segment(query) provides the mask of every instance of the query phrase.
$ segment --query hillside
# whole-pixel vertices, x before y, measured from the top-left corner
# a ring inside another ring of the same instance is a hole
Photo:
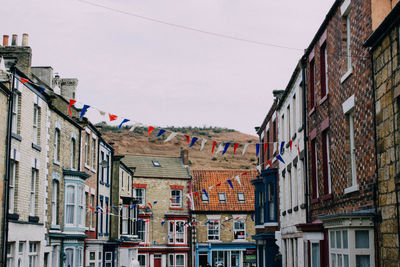
[[[113,146],[116,150],[116,154],[139,154],[143,155],[180,156],[180,148],[187,148],[189,152],[190,167],[194,169],[246,169],[255,168],[256,164],[255,145],[250,145],[247,150],[244,156],[242,156],[243,145],[240,145],[235,154],[233,154],[233,143],[224,156],[221,152],[217,155],[211,155],[212,141],[218,141],[217,147],[221,141],[238,142],[242,144],[249,142],[256,143],[258,139],[254,136],[246,134],[229,129],[213,127],[206,127],[200,128],[194,127],[169,127],[165,129],[193,136],[199,137],[199,139],[193,147],[189,148],[186,139],[183,135],[179,135],[169,142],[163,142],[169,136],[168,132],[159,137],[154,137],[158,132],[157,128],[149,138],[147,135],[147,128],[137,128],[132,132],[124,128],[120,131],[115,127],[103,124],[98,124],[97,127],[102,133],[105,140],[110,143],[114,143]],[[200,151],[202,137],[208,140],[203,151]]]

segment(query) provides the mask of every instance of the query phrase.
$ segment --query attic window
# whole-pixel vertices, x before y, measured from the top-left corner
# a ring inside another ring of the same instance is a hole
[[[203,194],[202,192],[201,197],[202,202],[208,202],[209,201],[208,197],[204,192]]]
[[[156,167],[161,167],[160,163],[158,161],[154,160],[152,160],[153,165]]]
[[[225,193],[219,193],[219,201],[223,203],[227,202],[226,201],[226,197]]]
[[[238,193],[238,201],[241,202],[245,202],[245,200],[244,193],[242,192],[240,193]]]

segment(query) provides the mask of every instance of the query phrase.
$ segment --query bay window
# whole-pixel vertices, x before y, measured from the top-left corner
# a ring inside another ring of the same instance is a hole
[[[85,209],[85,193],[84,186],[82,185],[67,183],[65,193],[65,222],[66,226],[71,227],[85,227],[85,220],[86,216]]]
[[[68,185],[66,188],[66,218],[65,220],[67,225],[73,225],[75,220],[75,206],[76,202],[75,195],[75,186],[73,185]]]

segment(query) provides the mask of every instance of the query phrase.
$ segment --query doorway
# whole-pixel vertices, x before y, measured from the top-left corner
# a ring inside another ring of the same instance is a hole
[[[199,266],[202,267],[206,267],[206,266],[208,262],[208,253],[204,253],[206,254],[199,254]]]
[[[154,255],[154,267],[161,267],[161,255],[157,254],[159,255]]]

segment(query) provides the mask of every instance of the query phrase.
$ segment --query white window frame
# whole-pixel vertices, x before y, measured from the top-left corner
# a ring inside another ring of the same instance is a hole
[[[209,196],[208,198],[207,196],[203,191],[201,194],[201,198],[202,202],[207,202],[208,204],[209,200]]]
[[[186,255],[184,254],[175,254],[175,260],[174,264],[175,262],[175,267],[185,267],[186,265]],[[178,256],[183,256],[183,265],[177,265],[177,260]]]
[[[316,140],[314,143],[314,150],[315,158],[314,156],[315,162],[315,177],[316,183],[315,181],[316,188],[313,190],[316,190],[316,199],[320,198],[319,197],[319,184],[318,167],[318,148]]]
[[[36,207],[37,189],[37,185],[39,173],[38,169],[32,168],[31,179],[30,198],[30,216],[35,216],[36,214]]]
[[[55,128],[54,133],[54,161],[56,164],[60,164],[60,151],[61,139],[60,141],[61,135],[61,130],[59,128]]]
[[[122,205],[122,222],[121,233],[124,235],[128,235],[129,221],[129,208],[124,205],[123,207]],[[124,229],[125,228],[127,229]]]
[[[330,158],[330,150],[329,135],[329,131],[327,131],[326,134],[326,153],[327,159],[328,177],[328,190],[330,195],[332,192],[332,185],[331,176],[331,172],[330,163],[331,165]]]
[[[219,198],[219,202],[224,203],[226,203],[226,194],[224,193],[218,193]]]
[[[246,240],[246,224],[245,219],[241,218],[239,219],[234,221],[233,224],[233,239],[236,240]],[[243,238],[236,238],[236,233],[240,231],[243,231]],[[243,224],[243,228],[242,229],[236,228],[236,223],[241,223]]]
[[[72,266],[71,267],[75,265],[74,259],[75,257],[75,248],[73,247],[65,247],[65,249],[64,249],[66,257],[65,262],[65,267],[69,267],[70,266],[66,264],[68,264],[67,260],[68,262],[68,257],[66,252],[68,251],[72,251],[72,260],[71,258],[72,262]]]
[[[215,241],[219,241],[220,239],[220,220],[210,220],[207,224],[207,240],[210,242]],[[217,231],[217,234],[210,234],[210,231]],[[217,228],[213,229],[212,230],[211,225],[213,228],[216,224]],[[210,239],[210,237],[218,237],[215,239]]]
[[[169,221],[168,222],[168,244],[177,244],[181,245],[186,244],[186,232],[185,221],[179,220],[171,220]],[[183,242],[179,242],[178,239],[178,234],[181,235],[183,235]],[[176,228],[178,228],[178,224],[182,225],[181,226],[181,229],[183,229],[183,233]],[[171,225],[173,230],[171,232]]]
[[[76,208],[77,200],[76,185],[71,183],[67,183],[66,185],[65,196],[65,225],[68,227],[74,227],[77,219]],[[73,189],[74,197],[73,201],[75,201],[70,203],[67,201],[68,198],[68,187],[72,187]],[[68,206],[72,206],[73,210],[73,214],[72,223],[68,223],[68,214],[67,210]]]
[[[7,266],[13,266],[15,250],[15,246],[16,242],[9,242],[7,245]]]
[[[39,125],[40,120],[39,115],[40,117],[40,109],[39,105],[35,104],[34,103],[33,114],[33,142],[35,145],[39,145],[39,139],[40,133],[39,135],[40,127],[40,123]]]
[[[84,145],[85,159],[84,157],[85,161],[85,167],[89,167],[90,160],[89,153],[89,135],[90,137],[89,133],[86,132],[84,139]]]
[[[182,207],[182,198],[183,190],[179,189],[171,189],[170,191],[170,195],[172,200],[171,201],[171,207]],[[179,192],[179,199],[176,198],[178,197],[173,195],[174,190],[175,192]]]
[[[148,236],[149,232],[148,228],[149,223],[145,220],[141,219],[142,220],[137,222],[143,223],[144,226],[144,230],[143,231],[139,231],[139,228],[138,231],[138,235],[139,237],[139,232],[144,232],[143,233],[144,240],[143,240],[139,243],[144,244],[149,243],[149,238]]]
[[[238,202],[242,203],[245,202],[246,202],[246,201],[245,197],[244,192],[238,192]],[[242,200],[240,196],[243,196],[243,198]]]
[[[71,169],[74,170],[76,169],[75,160],[76,162],[75,156],[76,158],[76,139],[77,138],[73,137],[71,139]]]
[[[15,209],[15,192],[17,177],[16,172],[17,174],[17,164],[18,164],[15,160],[11,160],[10,163],[11,164],[10,168],[10,172],[9,191],[9,213],[12,214],[14,213]]]
[[[13,99],[12,116],[12,133],[17,134],[18,134],[18,128],[19,124],[18,120],[19,114],[19,107],[20,109],[19,103],[19,99],[20,95],[16,92],[14,92],[13,95]]]
[[[39,256],[38,258],[40,248],[39,244],[41,244],[38,242],[29,242],[28,255],[28,259],[29,267],[35,267],[38,265],[39,261]],[[33,252],[31,249],[33,248],[35,248]]]
[[[77,216],[77,221],[78,219],[77,225],[82,228],[85,227],[85,219],[86,215],[85,210],[85,192],[84,187],[83,185],[79,185],[78,187],[77,185],[77,192],[78,199],[76,209],[77,207],[79,216]]]
[[[136,197],[139,201],[138,204],[139,206],[143,206],[145,205],[145,201],[146,189],[144,188],[135,188],[135,193]],[[139,198],[138,199],[137,193],[138,191],[137,190],[141,191],[142,192],[142,196]]]
[[[92,138],[91,149],[91,165],[93,169],[96,168],[96,139],[94,138]]]
[[[146,267],[147,265],[147,254],[138,254],[138,261],[140,265],[140,267]],[[144,265],[140,264],[139,256],[145,257],[144,258]]]
[[[76,250],[77,263],[77,267],[82,267],[83,265],[83,249],[82,247],[78,247]]]
[[[90,222],[89,226],[90,230],[95,230],[94,227],[94,218],[95,220],[94,212],[89,212],[90,216],[89,218]],[[95,194],[92,194],[92,192],[89,196],[89,203],[90,207],[94,207],[95,205]]]
[[[342,4],[340,10],[341,8],[341,12],[342,18],[346,20],[346,57],[347,55],[346,62],[346,67],[347,71],[346,72],[341,78],[341,83],[342,83],[349,77],[352,72],[352,68],[351,47],[351,33],[350,12],[350,8],[351,0],[345,0]]]
[[[57,219],[58,207],[59,203],[58,199],[59,189],[60,184],[58,180],[54,179],[53,178],[52,185],[52,203],[51,201],[52,207],[52,219],[51,224],[54,225],[58,225]]]
[[[124,190],[125,190],[124,179],[124,172],[125,171],[121,170],[121,189]]]

